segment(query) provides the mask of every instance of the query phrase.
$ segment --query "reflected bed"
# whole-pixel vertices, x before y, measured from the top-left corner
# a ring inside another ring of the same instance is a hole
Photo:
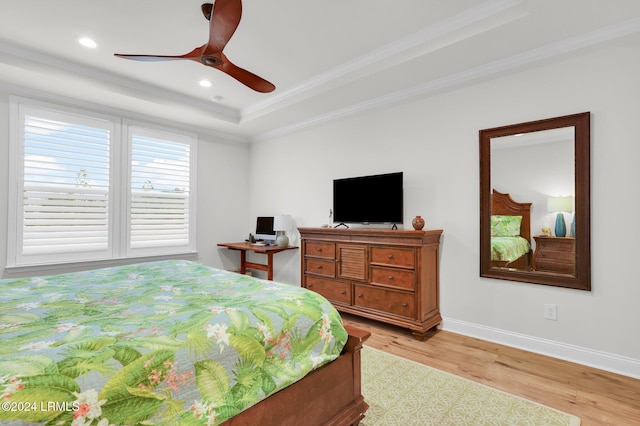
[[[491,196],[491,267],[527,270],[531,270],[531,256],[530,213],[531,203],[520,203],[513,200],[509,194],[499,192],[494,189]]]

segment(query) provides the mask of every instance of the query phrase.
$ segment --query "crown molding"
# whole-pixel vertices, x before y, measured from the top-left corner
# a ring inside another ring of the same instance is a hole
[[[10,43],[0,41],[0,53],[27,61],[31,63],[62,70],[73,75],[77,75],[100,81],[120,87],[136,90],[152,98],[162,98],[209,112],[217,118],[224,121],[236,124],[241,122],[241,111],[216,103],[208,102],[152,85],[119,76],[101,69],[62,59],[43,53],[35,51]]]
[[[526,13],[526,0],[490,0],[482,5],[385,46],[317,76],[289,90],[278,93],[269,98],[240,110],[209,102],[115,75],[93,67],[62,60],[46,54],[25,49],[15,44],[0,41],[0,55],[5,55],[11,64],[12,58],[18,68],[25,67],[23,62],[52,67],[77,75],[120,87],[136,90],[146,95],[149,99],[170,100],[204,111],[212,117],[238,126],[257,117],[339,86],[387,67],[396,65],[413,57],[426,54],[443,46],[469,37],[480,32],[514,20]],[[267,130],[252,136],[235,136],[231,133],[199,128],[198,132],[233,141],[246,143],[259,142],[289,134],[368,110],[426,97],[470,83],[512,72],[529,65],[640,32],[640,17],[486,64],[475,67],[409,88],[359,102],[303,120]],[[3,82],[2,87],[15,89],[30,96],[24,87]],[[43,97],[42,92],[37,92],[38,97]]]
[[[390,67],[451,44],[505,24],[528,14],[526,7],[526,0],[492,0],[425,28],[408,36],[379,48],[339,66],[322,73],[291,88],[273,95],[266,99],[241,109],[241,121],[248,121],[303,98],[312,96],[327,89]]]
[[[286,135],[307,128],[375,108],[396,104],[419,98],[422,98],[472,82],[493,77],[520,69],[527,65],[546,60],[616,39],[635,34],[640,32],[640,17],[606,27],[565,40],[472,68],[419,85],[361,102],[285,126],[273,129],[250,138],[250,142],[259,142]]]
[[[100,113],[163,126],[168,126],[178,129],[212,137],[221,142],[238,143],[249,143],[249,138],[233,134],[208,128],[181,123],[134,111],[81,100],[25,87],[0,81],[0,90],[9,93],[11,97],[26,98],[42,102],[54,103],[60,105],[94,111]]]

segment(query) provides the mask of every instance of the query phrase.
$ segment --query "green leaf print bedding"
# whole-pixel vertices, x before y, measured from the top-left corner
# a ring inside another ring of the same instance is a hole
[[[2,394],[0,420],[1,424],[96,425],[213,425],[218,424],[303,377],[312,370],[337,358],[348,338],[339,315],[326,299],[315,293],[298,287],[253,278],[182,260],[169,260],[35,278],[0,280],[0,390]]]
[[[531,247],[528,240],[522,237],[491,237],[491,259],[494,260],[508,261],[510,262],[516,260],[530,251]]]

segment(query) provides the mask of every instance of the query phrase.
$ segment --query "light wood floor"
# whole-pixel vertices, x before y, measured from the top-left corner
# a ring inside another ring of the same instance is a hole
[[[581,426],[613,425],[617,426],[640,425],[640,380],[627,377],[553,358],[440,330],[430,332],[426,340],[422,342],[415,339],[408,330],[346,314],[342,314],[346,324],[370,331],[372,335],[364,345],[407,358],[534,401],[577,416],[582,420]]]

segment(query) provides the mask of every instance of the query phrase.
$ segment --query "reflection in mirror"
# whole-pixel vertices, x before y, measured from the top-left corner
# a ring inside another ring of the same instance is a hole
[[[573,115],[480,131],[481,165],[481,276],[590,290],[589,243],[589,113]]]
[[[497,194],[492,194],[492,267],[503,267],[527,270],[543,270],[566,273],[575,271],[575,250],[570,250],[552,259],[545,255],[545,250],[540,251],[538,242],[545,243],[535,236],[565,237],[567,232],[561,233],[561,224],[566,224],[565,214],[573,214],[574,180],[574,127],[562,128],[491,138],[491,180],[494,191],[509,194],[511,202],[507,204],[504,200],[496,201]],[[495,227],[497,217],[501,219],[501,223],[516,222],[523,228],[512,235]],[[527,209],[517,210],[517,201],[526,202]],[[570,249],[571,244],[556,247]],[[566,199],[571,203],[567,209],[566,205]],[[507,211],[509,207],[514,208],[512,212]],[[555,240],[544,240],[551,244]],[[558,232],[550,232],[552,228]],[[558,230],[555,225],[557,218]]]

